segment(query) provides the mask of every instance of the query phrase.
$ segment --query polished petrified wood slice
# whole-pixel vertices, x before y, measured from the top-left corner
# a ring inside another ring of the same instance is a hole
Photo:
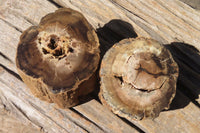
[[[178,75],[178,67],[176,63],[173,59],[171,54],[165,47],[161,45],[156,41],[151,39],[141,38],[135,39],[126,39],[114,45],[104,56],[102,61],[100,73],[101,83],[101,90],[99,95],[101,100],[103,104],[109,107],[112,111],[120,116],[124,117],[128,119],[135,119],[139,120],[145,118],[154,118],[158,116],[160,112],[164,109],[168,109],[170,104],[173,99],[175,95],[176,89],[176,83]]]
[[[95,77],[95,72],[97,68],[99,61],[99,42],[96,34],[94,30],[84,17],[83,15],[76,11],[71,9],[64,8],[56,11],[47,15],[41,19],[39,26],[33,26],[28,29],[21,35],[17,50],[16,61],[18,71],[23,80],[31,90],[33,94],[43,100],[50,102],[54,102],[63,108],[70,107],[75,105],[79,103],[79,98],[91,92],[95,87],[96,82]]]

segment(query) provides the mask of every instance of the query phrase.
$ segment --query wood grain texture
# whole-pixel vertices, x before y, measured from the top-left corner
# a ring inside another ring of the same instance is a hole
[[[17,120],[17,119],[8,113],[7,111],[3,110],[0,109],[0,132],[3,133],[17,133],[15,132],[20,133],[40,133],[40,130],[32,127],[31,124],[30,122],[28,126],[28,124],[26,125],[25,125]]]
[[[171,1],[165,0],[146,0],[148,1],[140,0],[141,1],[136,0],[132,1],[133,0],[104,0],[94,1],[90,0],[86,2],[77,0],[70,1],[66,0],[54,0],[63,6],[77,9],[81,11],[95,28],[98,27],[98,23],[102,25],[108,22],[113,19],[121,19],[131,24],[134,28],[137,34],[140,36],[152,37],[152,38],[164,43],[169,43],[175,41],[182,41],[194,45],[200,49],[199,39],[200,29],[200,12],[197,11],[191,8],[187,5],[183,3],[178,0]]]
[[[0,3],[0,32],[1,36],[0,49],[0,98],[3,104],[21,121],[31,123],[36,127],[41,128],[46,132],[133,132],[143,131],[148,132],[198,132],[200,129],[200,116],[199,101],[200,89],[198,85],[200,72],[199,71],[199,52],[191,53],[187,55],[188,50],[182,49],[184,56],[180,54],[180,50],[170,47],[174,50],[175,56],[182,65],[183,72],[179,83],[180,85],[175,99],[172,104],[171,110],[161,112],[160,116],[154,120],[138,121],[125,122],[104,108],[98,101],[94,100],[71,109],[62,110],[57,108],[52,104],[45,103],[32,96],[17,74],[15,66],[15,57],[17,44],[22,31],[32,25],[37,25],[42,17],[48,13],[56,10],[57,6],[46,0],[2,0]],[[97,31],[101,45],[104,45],[104,50],[108,49],[112,44],[126,37],[136,37],[136,35],[128,35],[126,32],[133,34],[134,32],[139,36],[151,37],[165,44],[170,44],[173,42],[183,42],[194,46],[200,50],[200,12],[194,9],[178,0],[171,1],[165,0],[142,0],[138,1],[124,0],[100,0],[96,1],[92,0],[83,1],[75,0],[53,0],[59,5],[77,10],[83,13],[83,14]],[[131,25],[134,29],[127,28],[122,22],[119,26],[113,26],[113,22],[109,25],[103,26],[113,20],[122,20]],[[141,130],[135,130],[138,126]],[[191,96],[187,95],[188,91]],[[193,61],[188,63],[188,61]],[[126,36],[122,35],[127,34]]]
[[[25,87],[23,83],[18,81],[14,81],[17,79],[4,74],[9,74],[4,71],[5,72],[1,72],[0,89],[1,87],[1,99],[8,110],[9,110],[19,118],[25,123],[31,123],[38,127],[42,127],[47,130],[45,131],[52,132],[86,132],[86,131],[78,126],[73,122],[67,118],[65,117],[62,118],[62,114],[58,111],[54,111],[54,107],[48,108],[51,107],[47,104],[40,101],[35,101],[33,100],[39,100],[37,99],[36,99],[30,95],[26,95],[30,93],[29,91],[29,93],[24,90],[24,94],[22,91],[23,87],[25,89]],[[38,106],[37,102],[39,102],[39,105],[43,105],[42,106]],[[52,117],[48,117],[49,114]],[[7,79],[7,80],[4,79],[8,78]],[[21,90],[20,92],[18,91]]]
[[[161,113],[159,117],[158,117],[153,120],[136,121],[132,121],[132,122],[140,127],[146,132],[157,132],[155,133],[162,132],[174,132],[172,133],[180,132],[180,131],[185,133],[192,132],[196,133],[198,132],[200,128],[199,123],[200,118],[199,117],[200,113],[199,108],[198,108],[193,104],[192,104],[186,96],[185,96],[178,90],[173,104],[172,105],[171,110],[165,111]],[[189,102],[189,104],[183,108],[180,108],[183,103],[187,103]]]
[[[10,110],[16,116],[25,123],[29,122],[33,124],[37,127],[41,127],[45,130],[43,131],[52,132],[85,132],[89,131],[89,132],[93,131],[102,132],[98,127],[89,121],[83,118],[74,112],[69,109],[63,110],[57,108],[52,104],[40,101],[40,100],[32,96],[30,92],[23,83],[16,78],[12,76],[4,70],[2,72],[1,70],[0,81],[0,85],[1,99],[3,103],[9,111]]]
[[[113,114],[107,109],[103,107],[100,103],[95,100],[91,100],[91,101],[78,106],[74,107],[75,110],[79,112],[86,117],[95,123],[100,127],[102,128],[104,132],[113,133],[119,132],[121,133],[134,132],[138,132],[136,131],[135,131],[130,128],[131,126],[124,124],[124,122],[118,120],[118,118],[113,116]]]

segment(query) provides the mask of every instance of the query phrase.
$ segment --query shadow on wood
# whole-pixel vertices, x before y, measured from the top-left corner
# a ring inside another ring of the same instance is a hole
[[[11,70],[7,67],[1,64],[0,63],[0,67],[1,67],[7,71],[9,73],[18,79],[22,81],[21,77],[16,73],[15,72]]]
[[[101,57],[103,57],[103,56],[107,50],[111,47],[116,43],[124,39],[129,38],[136,38],[137,36],[136,31],[135,33],[134,29],[130,23],[129,25],[129,23],[119,19],[114,19],[105,24],[104,26],[97,29],[96,30],[100,43]]]
[[[166,46],[166,47],[171,53],[174,59],[178,64],[179,68],[179,75],[177,85],[177,90],[179,90],[185,94],[185,95],[191,99],[193,103],[199,107],[200,107],[200,103],[195,99],[198,99],[200,94],[200,55],[198,49],[195,48],[195,47],[185,43],[178,42],[174,42],[172,43],[164,46]],[[172,103],[171,110],[182,108],[189,104],[189,101],[186,103],[180,99],[179,100],[179,95],[176,95],[176,96]],[[176,103],[181,103],[181,106],[180,104],[175,106],[174,104],[178,104]]]

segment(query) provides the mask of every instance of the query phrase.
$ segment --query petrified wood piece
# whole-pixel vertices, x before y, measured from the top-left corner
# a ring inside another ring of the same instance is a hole
[[[23,80],[31,90],[33,94],[43,100],[56,103],[59,107],[64,108],[73,106],[79,103],[79,97],[86,95],[92,91],[95,87],[95,79],[96,79],[94,74],[97,68],[99,61],[99,44],[97,36],[94,30],[88,22],[83,15],[76,11],[71,9],[64,8],[56,11],[47,15],[40,20],[39,26],[33,26],[28,29],[21,35],[17,50],[16,61],[18,71]]]
[[[99,95],[101,100],[103,104],[109,107],[112,111],[120,116],[124,117],[128,119],[135,119],[139,120],[145,118],[154,118],[158,116],[160,112],[164,109],[168,109],[170,104],[173,99],[175,95],[176,89],[176,83],[178,75],[178,67],[176,63],[173,59],[171,54],[165,47],[161,45],[156,41],[151,39],[141,38],[135,39],[126,39],[121,41],[113,46],[104,56],[102,61],[100,73],[101,81],[101,90]]]

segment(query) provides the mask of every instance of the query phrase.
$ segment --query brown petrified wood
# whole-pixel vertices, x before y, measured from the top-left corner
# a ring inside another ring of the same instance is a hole
[[[160,112],[164,109],[168,109],[170,104],[175,96],[176,88],[176,83],[178,75],[178,67],[176,63],[173,59],[171,54],[165,47],[161,45],[156,41],[151,39],[141,38],[135,39],[126,39],[114,45],[104,56],[102,61],[100,73],[101,81],[101,91],[99,95],[101,100],[103,104],[107,106],[115,113],[130,120],[135,119],[139,120],[145,118],[154,118],[158,116]]]
[[[76,11],[68,8],[64,8],[56,11],[47,15],[40,20],[39,26],[33,26],[24,31],[20,38],[20,41],[18,45],[16,59],[16,63],[19,73],[23,80],[31,90],[33,94],[43,100],[56,103],[61,108],[71,107],[78,104],[80,97],[86,95],[92,91],[95,87],[95,79],[96,79],[94,74],[98,65],[99,59],[99,44],[97,36],[93,28],[84,17],[83,15]]]

